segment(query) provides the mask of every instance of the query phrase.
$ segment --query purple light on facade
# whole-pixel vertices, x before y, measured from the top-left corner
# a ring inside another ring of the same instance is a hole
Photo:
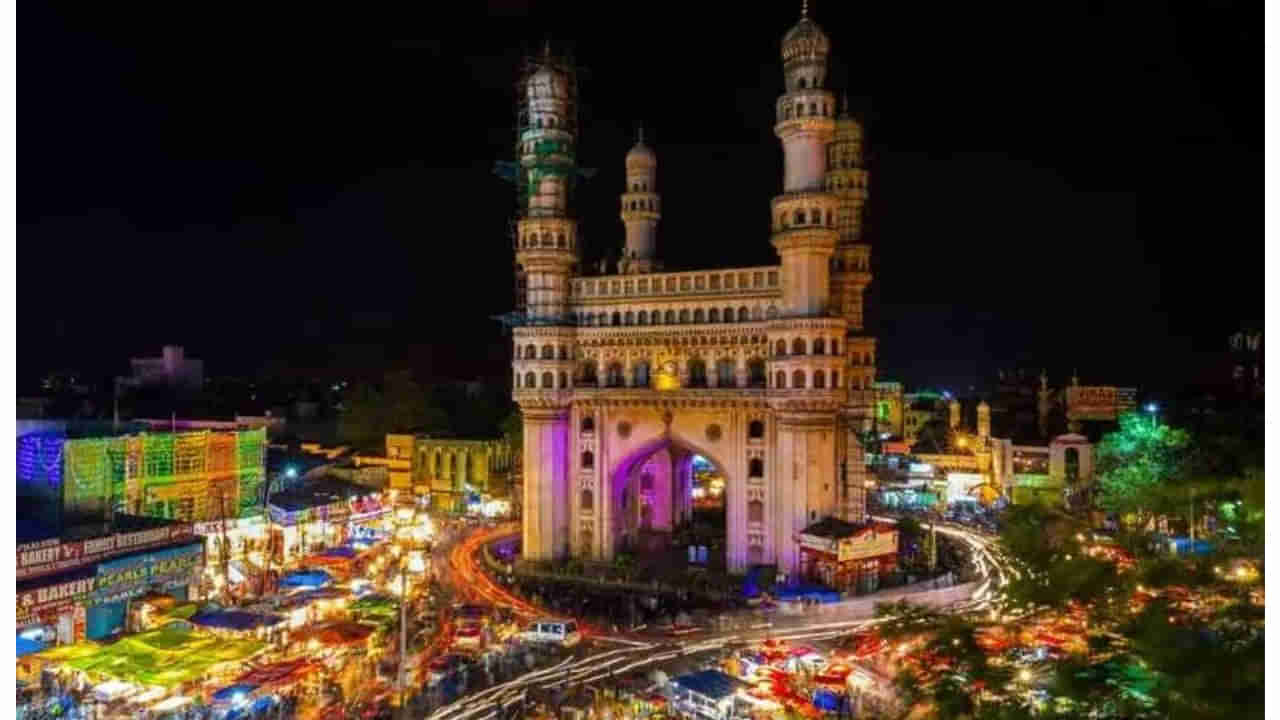
[[[20,485],[34,486],[44,481],[47,489],[59,489],[62,484],[62,455],[65,439],[62,435],[51,433],[32,433],[18,438],[17,464],[18,481]]]

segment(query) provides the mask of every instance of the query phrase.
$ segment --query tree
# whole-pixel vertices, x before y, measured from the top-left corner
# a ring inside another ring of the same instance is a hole
[[[511,410],[501,422],[499,428],[503,438],[504,438],[515,452],[522,452],[523,444],[522,438],[523,426],[522,417],[518,408]]]
[[[449,427],[449,418],[440,408],[428,402],[428,395],[414,380],[410,372],[388,373],[380,384],[362,382],[353,386],[346,399],[346,407],[340,421],[339,430],[343,440],[359,448],[366,448],[384,445],[386,433],[411,430],[440,431]]]
[[[1188,433],[1135,414],[1126,414],[1119,419],[1120,429],[1104,437],[1095,450],[1096,468],[1095,477],[1098,487],[1098,503],[1103,509],[1128,519],[1130,527],[1145,528],[1156,514],[1185,508],[1174,491],[1185,483],[1188,466],[1190,441]]]

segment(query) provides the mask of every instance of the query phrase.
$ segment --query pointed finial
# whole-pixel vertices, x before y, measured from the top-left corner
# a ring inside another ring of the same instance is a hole
[[[550,58],[552,54],[550,37],[548,35],[545,40],[544,49],[544,58]]]
[[[842,92],[842,113],[846,115],[849,111],[848,107],[849,105],[847,90]]]
[[[802,19],[808,17],[808,0],[802,0]]]
[[[638,144],[643,146],[644,142],[644,129],[643,122],[641,122],[638,127]]]

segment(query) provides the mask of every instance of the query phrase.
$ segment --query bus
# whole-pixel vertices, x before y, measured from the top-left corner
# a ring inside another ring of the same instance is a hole
[[[575,621],[571,620],[540,619],[530,623],[522,634],[522,638],[527,641],[542,643],[554,643],[566,647],[572,647],[580,643],[581,637]]]

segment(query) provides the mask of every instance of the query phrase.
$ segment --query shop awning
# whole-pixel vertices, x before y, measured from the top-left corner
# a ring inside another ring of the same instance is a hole
[[[30,654],[39,652],[45,649],[44,643],[37,641],[25,638],[19,635],[16,639],[17,641],[17,657],[22,657]]]
[[[188,618],[190,622],[198,626],[239,631],[248,631],[263,627],[270,627],[282,622],[283,618],[277,615],[266,615],[235,610],[205,612],[196,614]]]
[[[283,576],[279,583],[279,588],[317,588],[331,583],[333,579],[329,573],[323,570],[315,569],[291,572]]]
[[[326,645],[333,646],[340,646],[356,644],[365,641],[375,630],[374,626],[360,623],[345,621],[339,621],[315,628],[299,634],[298,639],[308,641],[314,639]]]

